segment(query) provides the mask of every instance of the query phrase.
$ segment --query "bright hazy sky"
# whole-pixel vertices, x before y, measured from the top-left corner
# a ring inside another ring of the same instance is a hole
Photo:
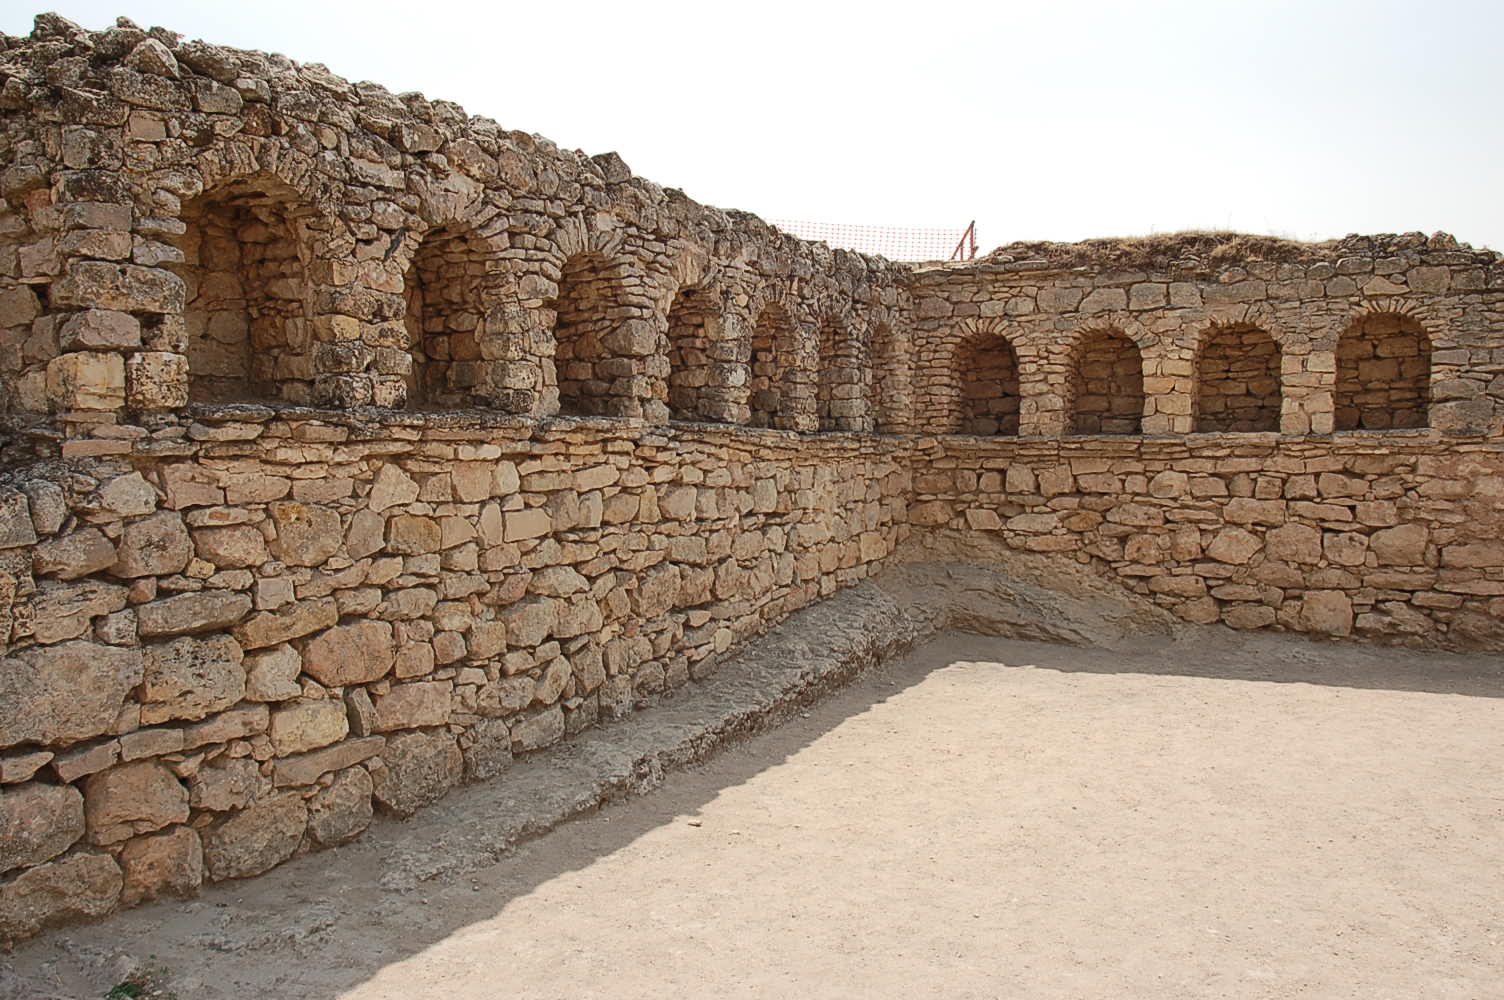
[[[591,153],[617,150],[636,173],[708,203],[785,219],[945,228],[977,218],[982,250],[1016,239],[1071,239],[1212,227],[1317,239],[1354,232],[1449,231],[1462,240],[1504,250],[1503,4],[1481,0],[1318,0],[926,3],[737,2],[502,2],[266,0],[55,0],[58,12],[92,29],[108,26],[117,14],[207,40],[325,64],[342,76],[460,102],[468,111]],[[0,31],[28,34],[33,11],[6,0]]]

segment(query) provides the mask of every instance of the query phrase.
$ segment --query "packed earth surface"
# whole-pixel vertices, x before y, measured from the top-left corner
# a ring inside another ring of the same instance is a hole
[[[1504,758],[1504,679],[1494,658],[1370,649],[1213,631],[1093,649],[948,632],[765,733],[669,780],[653,794],[602,810],[470,870],[448,867],[458,831],[496,822],[503,803],[484,786],[468,789],[404,824],[383,824],[361,843],[292,863],[254,881],[218,886],[191,901],[156,904],[23,946],[13,956],[0,997],[96,997],[137,970],[149,969],[182,998],[298,997],[309,998],[660,996],[679,991],[731,996],[1490,997],[1504,974],[1504,935],[1496,903],[1504,894],[1504,806],[1497,763]]]

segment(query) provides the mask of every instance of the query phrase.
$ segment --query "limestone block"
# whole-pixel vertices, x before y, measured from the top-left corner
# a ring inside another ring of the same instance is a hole
[[[365,621],[328,629],[308,642],[303,653],[303,670],[325,686],[338,687],[375,681],[386,675],[394,666],[396,651],[392,626],[385,621]]]
[[[196,528],[191,532],[197,557],[203,559],[220,569],[257,567],[271,558],[263,535],[256,527],[249,525],[231,525],[233,526]]]
[[[95,352],[75,352],[60,355],[47,363],[47,400],[58,410],[114,410],[122,408],[125,402],[125,360],[117,354]]]
[[[558,621],[561,609],[561,602],[552,598],[530,597],[509,606],[501,613],[500,620],[506,625],[508,642],[512,647],[531,648],[540,644],[551,635]]]
[[[1207,547],[1206,554],[1214,560],[1235,565],[1244,565],[1263,546],[1258,537],[1243,529],[1229,526],[1222,529]]]
[[[277,559],[294,566],[318,566],[339,550],[343,535],[338,513],[331,508],[289,501],[271,503],[270,510],[276,529],[276,537],[269,548]]]
[[[11,882],[0,887],[0,940],[28,937],[49,926],[102,916],[114,909],[122,887],[121,869],[109,855],[86,854],[48,863],[28,870]]]
[[[1423,525],[1411,523],[1375,531],[1370,539],[1370,548],[1380,565],[1395,566],[1424,566],[1426,546],[1429,540],[1429,529]]]
[[[274,782],[277,788],[312,784],[323,774],[343,769],[374,757],[384,749],[387,740],[380,736],[372,736],[360,739],[346,740],[328,747],[300,755],[276,760],[274,767]]]
[[[45,480],[33,480],[23,484],[21,488],[29,501],[34,528],[37,533],[44,535],[52,535],[62,528],[68,514],[68,505],[60,487]],[[0,531],[0,537],[15,537],[15,527],[8,525]],[[6,509],[4,502],[0,500],[0,512]],[[17,544],[29,544],[24,541]],[[5,516],[0,513],[0,520]]]
[[[536,571],[530,580],[528,586],[529,592],[554,597],[565,597],[589,589],[589,582],[579,573],[570,566],[552,566]]]
[[[557,742],[564,734],[564,718],[562,708],[558,705],[554,705],[523,717],[513,722],[511,728],[514,752],[525,752],[542,748]]]
[[[247,673],[245,697],[249,700],[261,702],[274,702],[298,697],[302,693],[296,677],[302,672],[302,656],[290,645],[284,643],[270,649],[247,654],[244,661]]]
[[[184,750],[190,750],[209,743],[221,743],[265,732],[268,725],[268,709],[263,704],[233,709],[219,713],[205,721],[184,729]]]
[[[1313,565],[1319,563],[1322,557],[1322,534],[1319,529],[1298,523],[1290,523],[1270,530],[1266,536],[1266,547],[1270,558],[1290,563]]]
[[[359,510],[352,516],[345,538],[346,553],[353,559],[360,559],[379,552],[384,544],[386,528],[386,520],[379,514],[371,510]]]
[[[69,584],[44,583],[33,598],[34,618],[32,635],[40,643],[53,643],[80,637],[88,633],[93,618],[119,611],[125,607],[128,593],[125,587],[94,580],[84,580]]]
[[[398,515],[391,518],[387,524],[386,550],[407,556],[437,552],[441,546],[441,531],[438,521],[431,518],[415,515]]]
[[[338,619],[338,606],[334,598],[305,599],[278,611],[257,614],[234,629],[234,635],[244,648],[248,650],[282,643],[308,634],[334,624]]]
[[[197,720],[239,702],[246,692],[242,647],[229,635],[219,635],[203,639],[184,637],[165,643],[146,645],[143,650],[144,678],[141,694],[141,721],[149,725],[175,719]]]
[[[85,812],[90,840],[102,846],[117,843],[137,834],[150,832],[172,824],[185,822],[189,814],[189,794],[169,768],[154,761],[141,761],[121,765],[89,776],[84,787]]]
[[[70,785],[53,785],[34,782],[6,790],[0,798],[0,874],[19,868],[38,864],[50,860],[69,848],[83,836],[85,825],[82,793]]]
[[[24,493],[16,490],[6,489],[0,491],[0,549],[18,548],[36,543],[37,537],[28,499]]]
[[[129,313],[102,309],[87,309],[69,315],[58,329],[59,349],[64,352],[84,350],[126,350],[141,346],[141,329],[139,321]]]
[[[185,825],[166,832],[133,839],[126,844],[120,856],[120,863],[123,870],[123,888],[120,900],[122,906],[131,906],[164,896],[186,898],[197,894],[203,879],[203,858],[201,841],[197,832]]]
[[[504,514],[504,541],[511,542],[540,537],[551,533],[553,529],[551,517],[546,510],[534,508],[529,510],[515,511]]]
[[[410,816],[419,809],[439,799],[462,778],[463,766],[462,754],[453,736],[442,730],[405,732],[390,738],[380,757],[381,766],[373,769],[373,793],[377,802],[389,812],[401,817]]]
[[[183,571],[193,554],[192,542],[181,515],[173,511],[160,511],[149,516],[127,524],[117,545],[117,560],[111,571],[114,575],[125,578],[175,574]]]
[[[1346,636],[1352,633],[1354,618],[1352,603],[1345,592],[1332,590],[1307,591],[1304,596],[1298,614],[1298,622],[1302,630],[1334,636]]]
[[[463,750],[465,776],[468,781],[487,780],[501,773],[512,762],[511,737],[506,721],[499,718],[487,718],[472,726],[468,735],[471,742]]]
[[[379,732],[447,724],[452,706],[452,681],[429,681],[394,685],[388,693],[375,696],[374,701],[375,723],[373,730]]]
[[[373,813],[372,799],[373,784],[369,774],[363,767],[353,766],[340,771],[329,785],[321,790],[309,801],[308,832],[314,841],[324,846],[332,846],[346,842],[356,837],[368,827]]]
[[[300,843],[307,825],[308,811],[301,796],[296,793],[286,793],[258,803],[205,830],[203,834],[204,865],[209,877],[215,881],[253,876],[268,870],[293,855]]]
[[[116,562],[116,548],[98,528],[86,527],[69,534],[40,544],[33,550],[33,570],[37,575],[54,576],[64,580],[71,580],[107,569]]]
[[[565,639],[597,631],[604,625],[604,618],[598,601],[586,595],[577,597],[561,606],[553,633],[557,638]]]
[[[255,760],[250,758],[221,759],[212,765],[201,768],[189,781],[189,801],[192,808],[216,811],[228,811],[245,808],[257,798],[263,784],[259,766]]]
[[[406,473],[397,466],[389,463],[382,466],[377,472],[368,501],[368,506],[371,511],[380,512],[394,506],[405,505],[417,500],[419,493],[419,487]]]
[[[1235,629],[1246,630],[1266,627],[1273,624],[1277,617],[1274,609],[1261,604],[1244,603],[1240,602],[1226,606],[1222,616],[1224,623]]]
[[[57,307],[75,307],[98,308],[135,313],[180,314],[184,308],[186,286],[180,277],[164,269],[88,260],[76,260],[69,265],[65,276],[52,287],[52,304]]]
[[[252,603],[249,595],[228,591],[201,591],[177,595],[137,606],[138,631],[143,638],[170,636],[228,628],[238,622],[251,611]]]
[[[345,737],[349,730],[344,703],[338,700],[321,700],[301,703],[271,711],[270,719],[270,735],[273,747],[279,757],[299,753],[336,743]]]
[[[1496,569],[1504,566],[1504,542],[1477,542],[1479,543],[1446,545],[1441,551],[1441,562],[1444,567],[1471,569]]]
[[[86,641],[78,641],[24,650],[0,660],[0,748],[21,743],[68,744],[106,732],[112,727],[129,694],[143,679],[143,663],[140,649],[113,647]]]
[[[188,358],[182,354],[162,351],[144,351],[131,354],[125,360],[125,370],[128,402],[131,409],[139,411],[165,410],[184,406],[188,403],[190,376]]]

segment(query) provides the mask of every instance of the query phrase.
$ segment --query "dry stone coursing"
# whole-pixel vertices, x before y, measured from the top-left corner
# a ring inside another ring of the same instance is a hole
[[[796,610],[873,575],[905,540],[919,547],[956,533],[1116,581],[1187,621],[1460,648],[1504,647],[1504,267],[1496,254],[1417,234],[1303,244],[1216,235],[1006,247],[976,262],[906,266],[792,240],[747,215],[704,207],[632,174],[614,153],[589,158],[437,102],[338,79],[322,68],[119,25],[93,34],[45,14],[31,37],[0,42],[0,671],[0,939],[266,869],[300,853],[357,837],[377,809],[405,817],[463,781],[503,776],[510,761],[675,693]]]

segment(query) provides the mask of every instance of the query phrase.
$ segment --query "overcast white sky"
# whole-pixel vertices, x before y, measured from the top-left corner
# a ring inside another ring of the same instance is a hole
[[[1319,239],[1352,232],[1447,231],[1468,242],[1504,249],[1503,4],[1481,0],[1319,0],[960,3],[688,2],[527,2],[196,0],[57,0],[55,10],[92,29],[108,26],[118,14],[216,42],[325,63],[339,75],[460,102],[469,111],[592,153],[616,149],[636,172],[705,202],[783,219],[959,228],[976,217],[983,249],[1016,239],[1070,239],[1211,227]],[[34,11],[5,0],[0,31],[26,34]]]

